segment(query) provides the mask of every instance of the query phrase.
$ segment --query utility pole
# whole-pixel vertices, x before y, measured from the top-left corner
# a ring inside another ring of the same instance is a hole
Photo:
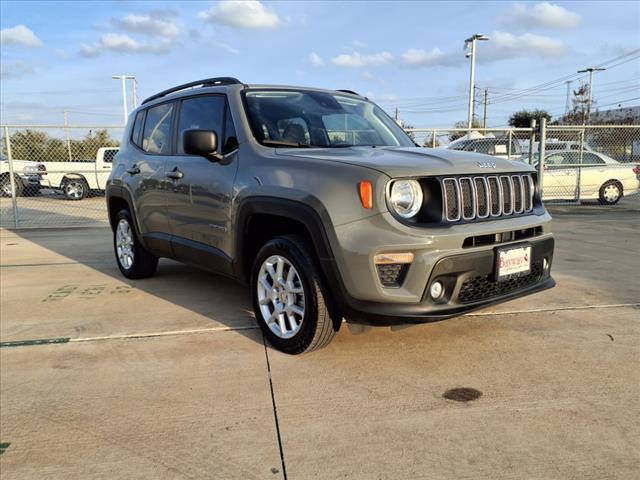
[[[121,80],[122,93],[123,101],[123,106],[124,124],[126,125],[128,118],[127,96],[126,95],[126,80],[131,79],[135,81],[135,76],[127,75],[114,75],[111,79]],[[134,85],[134,92],[135,90],[135,83]],[[134,102],[135,104],[135,99]]]
[[[70,163],[72,160],[72,156],[70,142],[70,137],[68,127],[68,111],[64,109],[63,115],[64,113],[64,118],[65,132],[67,147],[68,152],[68,156]]]
[[[570,80],[568,81],[564,81],[567,86],[566,96],[565,109],[565,117],[568,113],[570,108],[570,90],[571,92],[570,86],[572,82],[574,81]]]
[[[603,71],[607,69],[603,67],[590,67],[579,71],[576,73],[584,73],[589,72],[589,88],[588,92],[589,92],[587,108],[586,121],[583,115],[583,124],[589,123],[590,119],[590,115],[592,106],[593,78],[593,73],[599,71]]]
[[[137,108],[138,103],[137,86],[137,80],[134,76],[133,78],[132,85],[133,106],[134,109]]]
[[[470,75],[469,96],[468,119],[468,129],[471,130],[473,121],[474,107],[474,97],[475,75],[476,42],[479,40],[490,40],[487,36],[480,34],[475,34],[465,40],[465,48],[470,47],[470,51],[465,55],[471,59],[470,64]]]
[[[483,128],[486,128],[487,124],[487,114],[488,94],[488,88],[485,88],[484,93],[484,99],[483,118]]]

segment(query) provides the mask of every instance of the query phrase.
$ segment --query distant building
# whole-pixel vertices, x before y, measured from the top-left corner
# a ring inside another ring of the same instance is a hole
[[[640,124],[640,106],[636,106],[632,107],[627,107],[593,112],[590,116],[590,124],[594,125],[601,124],[613,124],[617,123],[628,124]]]

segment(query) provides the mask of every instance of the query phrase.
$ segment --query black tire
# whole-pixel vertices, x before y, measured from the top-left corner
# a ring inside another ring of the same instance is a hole
[[[3,197],[11,197],[11,182],[9,174],[4,174],[0,179],[0,195]],[[23,195],[24,185],[22,180],[19,176],[15,175],[14,178],[15,190],[15,196],[19,197]]]
[[[256,257],[252,270],[250,287],[252,291],[253,306],[256,319],[265,337],[273,347],[287,354],[300,354],[322,348],[329,344],[336,333],[329,305],[329,298],[317,265],[313,251],[303,237],[295,235],[274,237],[262,247]],[[294,267],[299,276],[304,295],[304,315],[300,324],[300,329],[290,338],[282,338],[274,333],[267,324],[261,312],[258,295],[258,284],[261,267],[266,260],[275,255],[283,257]]]
[[[609,180],[603,184],[599,191],[599,200],[600,204],[605,205],[616,205],[623,196],[623,188],[619,181],[613,180]],[[618,192],[618,195],[613,197],[611,195],[612,190]]]
[[[80,178],[67,178],[63,180],[61,187],[63,194],[67,200],[78,201],[83,199],[87,197],[89,193],[89,187],[87,183],[84,179]]]
[[[131,279],[136,279],[147,278],[153,276],[157,268],[158,262],[158,258],[147,250],[144,247],[139,241],[131,215],[128,210],[124,209],[117,213],[113,229],[113,236],[114,252],[119,269],[124,276]],[[122,220],[128,224],[132,243],[133,257],[131,265],[124,265],[121,260],[118,250],[118,239],[117,241],[118,229]]]

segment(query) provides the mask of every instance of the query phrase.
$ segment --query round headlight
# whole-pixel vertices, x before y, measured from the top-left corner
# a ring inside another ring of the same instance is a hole
[[[389,202],[391,206],[400,217],[407,219],[414,217],[419,211],[422,206],[423,198],[422,188],[418,182],[414,180],[397,180],[391,186]]]

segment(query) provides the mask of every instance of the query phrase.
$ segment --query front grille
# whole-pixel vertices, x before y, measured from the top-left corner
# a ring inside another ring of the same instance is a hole
[[[542,271],[542,263],[531,264],[531,272],[527,275],[500,282],[495,281],[492,275],[486,275],[470,278],[464,281],[458,295],[458,303],[469,303],[507,294],[534,284],[540,280]]]
[[[490,217],[517,215],[529,213],[533,210],[534,183],[531,174],[518,174],[514,175],[464,177],[446,178],[441,180],[443,199],[444,219],[449,222],[465,221]]]

